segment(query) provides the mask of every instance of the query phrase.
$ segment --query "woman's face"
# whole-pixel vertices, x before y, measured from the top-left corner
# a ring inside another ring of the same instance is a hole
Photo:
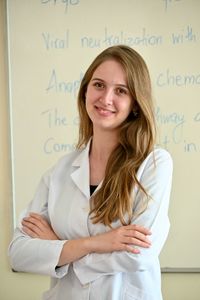
[[[88,85],[86,93],[86,109],[89,116],[93,124],[93,129],[97,128],[103,130],[116,130],[126,119],[131,111],[133,107],[133,100],[131,96],[127,85],[127,81],[125,73],[121,65],[117,61],[113,60],[107,60],[97,67]]]

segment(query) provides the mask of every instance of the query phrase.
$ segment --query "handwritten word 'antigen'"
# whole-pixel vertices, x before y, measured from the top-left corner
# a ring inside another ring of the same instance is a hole
[[[167,70],[160,73],[157,78],[156,82],[158,87],[171,86],[187,86],[196,85],[200,85],[200,73],[196,74],[187,74],[183,75],[179,74],[172,74],[168,68]]]
[[[47,88],[46,89],[47,92],[65,93],[69,93],[73,94],[74,97],[76,97],[80,84],[81,81],[83,77],[83,73],[80,73],[80,75],[79,79],[72,81],[67,81],[69,82],[59,80],[56,72],[54,68],[51,73]]]
[[[147,33],[147,31],[144,27],[139,35],[133,36],[121,31],[117,34],[110,33],[107,28],[105,28],[104,33],[104,37],[102,38],[97,37],[85,36],[81,38],[81,47],[86,48],[97,48],[106,46],[110,46],[118,44],[125,44],[131,46],[136,46],[134,45],[141,46],[157,46],[162,44],[162,36],[153,34]]]

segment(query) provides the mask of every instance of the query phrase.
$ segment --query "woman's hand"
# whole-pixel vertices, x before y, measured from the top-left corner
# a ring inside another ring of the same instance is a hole
[[[138,225],[128,225],[126,226],[122,226],[116,229],[111,230],[108,232],[94,236],[87,237],[79,239],[70,240],[65,243],[63,248],[59,259],[58,266],[61,266],[75,261],[90,253],[110,253],[116,251],[127,251],[136,254],[140,253],[139,249],[134,247],[140,246],[138,247],[148,248],[151,246],[151,242],[149,241],[148,237],[151,233],[148,229]]]
[[[126,226],[122,226],[116,229],[111,230],[108,232],[94,236],[85,237],[80,239],[70,240],[65,243],[63,248],[59,259],[58,266],[60,266],[71,263],[79,259],[88,254],[93,253],[110,253],[116,251],[127,251],[136,254],[140,253],[139,249],[134,247],[140,246],[138,247],[149,248],[151,244],[148,237],[151,233],[148,229],[138,225],[128,225]]]
[[[148,248],[152,245],[148,237],[151,233],[148,229],[138,225],[128,225],[126,226],[122,226],[118,228],[105,233],[90,237],[88,240],[88,245],[91,252],[102,253],[106,253],[116,251],[126,251],[131,252],[136,254],[141,253],[139,249],[134,247],[140,246],[138,247]]]
[[[25,217],[22,221],[22,230],[31,237],[33,238],[37,238],[47,240],[59,240],[59,238],[55,233],[52,228],[47,221],[42,215],[35,213],[30,213],[28,217]]]
[[[90,253],[110,253],[116,251],[127,251],[136,254],[141,253],[137,246],[145,248],[149,248],[151,246],[151,242],[149,241],[148,237],[151,233],[147,228],[137,225],[128,225],[126,226],[122,226],[99,235],[87,237],[75,240],[70,240],[65,243],[59,260],[58,266],[70,263]],[[25,217],[22,221],[22,230],[32,238],[37,238],[47,240],[59,240],[59,237],[55,233],[52,228],[49,224],[44,217],[36,213],[30,213],[28,217]]]

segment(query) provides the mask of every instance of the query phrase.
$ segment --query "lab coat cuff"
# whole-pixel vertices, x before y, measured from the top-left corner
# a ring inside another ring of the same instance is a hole
[[[69,265],[70,264],[59,267],[56,267],[55,270],[55,275],[56,275],[55,277],[60,279],[61,278],[62,278],[68,273]]]
[[[66,240],[56,240],[58,241],[50,240],[52,241],[47,241],[47,243],[45,246],[45,248],[49,247],[49,249],[52,249],[52,251],[46,251],[46,259],[44,259],[45,256],[44,255],[45,251],[41,251],[41,254],[39,254],[43,257],[43,264],[44,273],[56,278],[61,278],[66,275],[66,274],[68,270],[68,265],[64,266],[60,268],[56,268],[56,267],[58,263],[61,252]],[[53,248],[50,247],[52,247],[53,245]],[[49,267],[48,265],[49,263]]]

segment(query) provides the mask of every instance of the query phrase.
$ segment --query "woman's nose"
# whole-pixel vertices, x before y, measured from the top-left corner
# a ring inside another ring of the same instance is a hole
[[[114,93],[113,92],[110,88],[109,90],[105,90],[102,96],[101,97],[100,101],[104,104],[107,105],[111,105],[113,102]]]

